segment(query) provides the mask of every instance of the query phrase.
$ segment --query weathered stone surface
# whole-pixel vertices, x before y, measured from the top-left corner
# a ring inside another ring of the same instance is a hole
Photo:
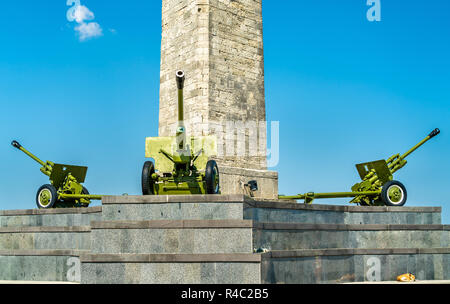
[[[90,221],[101,219],[101,206],[96,207],[82,208],[65,208],[45,210],[36,209],[20,210],[10,210],[0,211],[0,227],[12,227],[35,226],[86,226],[90,224]]]
[[[199,283],[204,284],[229,283],[233,284],[264,283],[299,283],[303,284],[361,282],[376,279],[382,281],[394,281],[398,274],[409,272],[415,273],[418,280],[450,280],[450,274],[448,264],[450,253],[450,248],[432,248],[425,250],[411,248],[407,249],[399,248],[395,249],[332,249],[316,250],[276,251],[262,254],[244,255],[186,255],[182,254],[166,255],[97,255],[87,254],[81,256],[82,266],[82,283],[112,283],[116,284],[131,283],[158,283],[162,284]],[[377,276],[371,277],[374,258],[378,261],[380,266],[377,270]]]
[[[90,227],[77,227],[73,226],[71,227],[16,227],[0,228],[0,250],[11,249],[19,249],[23,250],[30,249],[90,249],[91,242],[90,235]]]
[[[450,273],[448,264],[450,256],[450,248],[432,248],[425,250],[415,248],[405,249],[336,249],[289,251],[272,252],[263,255],[261,270],[261,279],[263,283],[312,284],[327,283],[361,282],[374,280],[381,281],[395,281],[398,275],[409,272],[415,274],[417,280],[450,280]]]
[[[150,221],[108,221],[92,222],[92,251],[96,253],[225,253],[250,253],[256,250],[282,250],[336,248],[429,248],[450,247],[448,241],[450,233],[450,227],[446,225],[422,225],[368,224],[364,225],[356,224],[320,224],[257,222],[249,220],[152,220]]]
[[[244,218],[264,222],[297,222],[304,223],[369,224],[441,224],[441,207],[369,207],[333,205],[324,205],[316,204],[308,205],[291,201],[269,200],[256,200],[246,200],[247,205],[244,210]]]
[[[245,168],[266,169],[266,121],[264,90],[263,39],[261,1],[235,0],[162,0],[161,72],[159,122],[159,136],[174,136],[177,116],[175,71],[182,68],[186,73],[185,94],[185,123],[188,134],[197,135],[217,134],[219,153],[217,158],[219,165]],[[243,154],[230,152],[230,149],[238,149],[243,146]]]
[[[119,255],[91,254],[86,254],[81,256],[82,265],[81,270],[82,283],[93,284],[127,284],[131,283],[156,284],[249,284],[260,283],[260,255],[256,254],[144,254],[123,254]]]
[[[108,196],[103,198],[102,215],[102,220],[141,220],[180,219],[247,219],[262,222],[280,222],[354,224],[441,224],[440,207],[364,207],[354,206],[324,205],[316,204],[310,205],[289,201],[254,199],[241,194],[230,195],[152,196]]]
[[[60,282],[80,282],[80,267],[79,256],[82,251],[74,250],[0,250],[0,280],[23,281],[37,281]]]
[[[220,174],[220,190],[222,194],[242,194],[255,197],[253,198],[272,199],[278,199],[278,173],[274,171],[250,169],[246,169],[233,167],[220,166],[219,170]],[[258,185],[258,191],[252,191],[247,187],[243,186],[252,180],[256,181]]]
[[[253,253],[252,240],[252,228],[185,228],[164,228],[141,229],[93,229],[92,234],[93,241],[91,249],[93,253]]]
[[[261,282],[259,274],[260,270],[260,263],[245,263],[241,262],[231,263],[191,263],[186,263],[86,263],[82,263],[81,278],[81,283],[86,284],[257,284]]]
[[[440,225],[440,208],[406,207],[371,207],[324,205],[307,205],[276,200],[253,199],[244,195],[195,195],[188,196],[105,196],[101,210],[89,214],[77,209],[75,215],[88,216],[93,214],[99,219],[82,226],[29,226],[31,221],[15,226],[0,227],[0,264],[0,280],[15,280],[66,281],[78,272],[83,283],[317,283],[339,283],[365,280],[375,257],[381,264],[380,280],[393,280],[393,276],[410,270],[420,279],[449,279],[449,248],[450,225]],[[59,217],[54,220],[49,218],[50,223],[63,222],[64,210],[1,211],[0,217]],[[66,249],[87,249],[84,253]],[[65,210],[67,215],[73,215],[75,211]]]

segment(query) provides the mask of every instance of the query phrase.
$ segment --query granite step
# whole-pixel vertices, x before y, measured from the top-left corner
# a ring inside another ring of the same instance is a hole
[[[450,247],[450,225],[418,225],[396,224],[316,224],[290,223],[266,223],[254,222],[253,227],[253,248],[263,250],[323,249],[328,248],[417,248]]]
[[[101,254],[84,253],[80,255],[81,267],[81,283],[94,284],[200,284],[230,284],[290,283],[300,284],[335,283],[376,281],[393,281],[398,275],[408,272],[415,273],[417,280],[450,280],[450,248],[429,248],[425,249],[405,248],[359,249],[338,248],[335,249],[297,250],[273,251],[264,253],[242,254]]]
[[[0,280],[5,281],[40,281],[63,282],[68,282],[79,283],[81,280],[80,271],[80,256],[82,252],[87,253],[87,251],[77,250],[0,250]]]
[[[260,270],[261,256],[257,254],[240,254],[236,253],[220,254],[94,254],[88,253],[80,255],[81,267],[81,284],[88,284],[255,284],[260,283]]]
[[[413,273],[417,280],[450,280],[450,248],[363,248],[339,248],[335,249],[315,249],[274,251],[263,253],[261,257],[261,283],[304,284],[360,282],[395,281],[398,276],[405,273]]]
[[[10,210],[0,211],[0,227],[17,227],[40,226],[86,226],[90,225],[90,222],[94,220],[100,220],[101,218],[102,206],[95,206],[97,207],[79,208],[67,208],[45,209]]]
[[[90,236],[91,230],[90,226],[53,226],[49,227],[43,226],[33,226],[25,227],[6,227],[0,228],[0,250],[21,250],[44,249],[77,249],[81,250],[86,249],[90,249],[91,244],[91,240]]]
[[[264,250],[318,249],[331,248],[409,248],[450,247],[450,225],[398,225],[370,224],[364,225],[342,224],[268,223],[264,223],[248,220],[155,220],[151,221],[95,221],[91,223],[92,253],[247,253]]]
[[[258,200],[242,195],[194,195],[152,196],[105,196],[102,201],[102,220],[108,221],[115,220],[204,220],[219,219],[252,220],[262,222],[285,222],[308,223],[337,224],[441,224],[441,207],[373,207],[329,205],[312,204],[308,205],[292,201],[270,200]]]
[[[92,253],[98,253],[249,253],[253,253],[252,240],[253,221],[245,220],[155,220],[151,221],[93,221],[91,225]]]

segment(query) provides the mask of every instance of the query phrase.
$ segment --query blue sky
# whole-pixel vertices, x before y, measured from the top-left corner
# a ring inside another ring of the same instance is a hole
[[[275,1],[263,0],[266,108],[268,121],[280,121],[280,163],[271,170],[278,170],[280,193],[291,194],[308,192],[346,191],[359,180],[354,164],[388,157],[395,153],[403,153],[437,127],[443,132],[408,158],[409,164],[394,177],[404,183],[408,190],[408,206],[442,206],[444,223],[450,224],[450,144],[448,134],[450,127],[450,2],[443,0],[416,1],[396,0],[381,0],[381,22],[369,22],[366,17],[368,7],[365,0],[340,1],[330,0]],[[0,156],[2,162],[0,176],[0,209],[26,209],[35,207],[35,191],[48,180],[39,171],[39,165],[10,146],[11,139],[16,139],[44,160],[89,166],[86,184],[91,193],[110,194],[140,194],[140,175],[144,157],[145,136],[157,136],[161,21],[161,1],[110,1],[88,0],[81,1],[95,16],[84,23],[95,22],[101,27],[101,35],[81,41],[75,28],[81,24],[68,21],[66,0],[53,1],[2,1],[0,20]],[[346,200],[327,200],[316,202],[346,204]]]

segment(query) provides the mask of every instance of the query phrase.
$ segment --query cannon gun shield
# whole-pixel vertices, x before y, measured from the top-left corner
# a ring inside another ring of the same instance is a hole
[[[374,170],[378,178],[383,184],[389,181],[393,178],[388,166],[387,162],[384,160],[377,160],[379,161],[375,161],[358,164],[355,165],[361,179],[364,180],[367,175],[373,170]]]
[[[173,162],[168,159],[165,155],[160,152],[162,149],[172,154],[175,154],[177,145],[176,144],[176,136],[171,137],[147,137],[146,140],[145,157],[154,159],[155,163],[155,170],[161,172],[171,172],[173,168]],[[216,137],[212,135],[208,136],[189,137],[187,142],[191,142],[190,149],[194,154],[199,156],[195,159],[194,164],[198,170],[205,170],[208,161],[210,157],[217,155],[217,144]],[[186,151],[190,154],[189,150]]]
[[[52,172],[49,179],[53,181],[53,185],[57,188],[61,187],[64,183],[66,179],[69,174],[73,176],[77,181],[79,183],[84,183],[87,172],[88,167],[82,166],[69,165],[61,164],[56,164],[55,162]]]

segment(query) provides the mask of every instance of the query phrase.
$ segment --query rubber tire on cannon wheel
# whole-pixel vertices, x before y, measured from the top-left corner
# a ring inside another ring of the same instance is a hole
[[[53,208],[58,199],[58,196],[56,188],[53,185],[49,184],[45,184],[40,187],[37,192],[36,197],[36,203],[39,209],[48,209]],[[48,202],[46,204],[40,200],[44,198],[43,195],[50,196],[47,198]]]
[[[383,186],[381,193],[381,198],[383,202],[384,202],[386,206],[402,206],[406,203],[407,197],[407,192],[405,186],[400,182],[395,180],[391,180],[393,181],[386,182]],[[392,187],[396,187],[400,192],[400,197],[397,201],[393,201],[391,197],[389,192]]]
[[[145,195],[154,195],[154,182],[152,178],[152,174],[156,172],[155,171],[154,165],[152,161],[146,161],[143,166],[141,179],[142,189],[142,194]]]
[[[82,191],[81,195],[82,194],[84,195],[88,195],[90,194],[88,190],[88,189],[83,186]],[[89,207],[89,204],[85,203],[83,203],[82,202],[81,207]]]
[[[206,165],[205,173],[206,189],[206,193],[209,194],[218,194],[219,192],[219,170],[217,164],[214,160],[209,160]],[[217,175],[217,184],[215,183],[216,177]]]

